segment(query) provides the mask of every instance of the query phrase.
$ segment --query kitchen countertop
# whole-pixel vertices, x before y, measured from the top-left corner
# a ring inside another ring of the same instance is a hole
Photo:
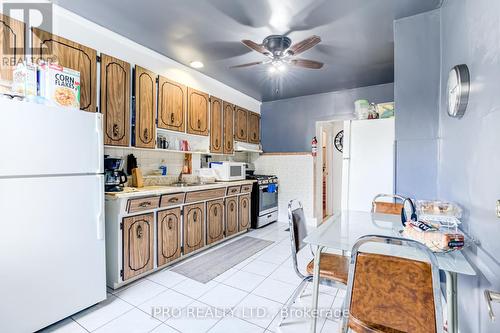
[[[146,186],[141,188],[129,187],[124,187],[124,191],[120,192],[106,192],[106,199],[113,200],[123,198],[129,198],[145,196],[158,195],[173,193],[188,192],[213,189],[218,188],[222,188],[230,186],[237,186],[249,184],[253,184],[257,180],[241,180],[237,181],[223,182],[218,182],[211,184],[205,184],[192,186],[180,187],[166,185],[164,186]]]

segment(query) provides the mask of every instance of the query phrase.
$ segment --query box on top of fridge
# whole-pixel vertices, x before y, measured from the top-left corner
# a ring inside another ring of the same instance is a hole
[[[80,108],[80,72],[55,64],[41,64],[39,68],[39,95],[45,98],[46,104],[78,109]]]

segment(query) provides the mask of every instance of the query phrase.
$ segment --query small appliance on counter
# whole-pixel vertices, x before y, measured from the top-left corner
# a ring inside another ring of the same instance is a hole
[[[226,161],[222,162],[210,162],[210,168],[215,170],[216,180],[219,181],[231,181],[242,180],[246,179],[246,163],[240,162],[229,162]]]
[[[246,178],[249,179],[253,179],[258,181],[253,185],[252,194],[251,221],[251,225],[254,229],[262,227],[278,220],[278,180],[277,176],[271,175],[257,175],[252,172],[248,172]]]
[[[123,163],[123,159],[110,157],[105,155],[104,160],[105,185],[105,192],[119,192],[123,191],[123,184],[127,183],[127,178],[126,174],[122,171]]]

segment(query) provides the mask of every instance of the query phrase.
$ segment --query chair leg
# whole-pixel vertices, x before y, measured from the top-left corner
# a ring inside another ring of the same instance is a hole
[[[305,279],[304,279],[295,290],[291,297],[288,300],[283,309],[282,307],[281,314],[281,319],[278,325],[278,327],[280,327],[285,319],[288,317],[288,314],[291,307],[295,302],[297,298],[303,291],[309,280]]]

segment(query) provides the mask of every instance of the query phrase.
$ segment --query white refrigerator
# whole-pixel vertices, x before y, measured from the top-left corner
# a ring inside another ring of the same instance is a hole
[[[2,99],[0,103],[0,332],[32,332],[49,325],[101,301],[106,298],[105,271],[103,148],[101,114],[45,106],[24,102]]]

